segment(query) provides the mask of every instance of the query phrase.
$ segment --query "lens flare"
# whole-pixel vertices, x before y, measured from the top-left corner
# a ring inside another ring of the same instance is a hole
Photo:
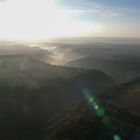
[[[112,123],[112,122],[109,116],[105,115],[106,113],[104,108],[100,99],[95,96],[93,96],[93,94],[86,88],[82,90],[82,94],[83,94],[87,102],[88,106],[91,111],[95,112],[95,113],[97,117],[101,117],[103,119],[101,120],[104,125],[106,126],[110,126]],[[120,136],[117,134],[113,135],[112,136],[113,140],[122,140],[121,136]]]
[[[120,136],[116,134],[115,136],[114,134],[114,140],[122,140]]]
[[[105,110],[102,105],[100,99],[98,99],[95,95],[94,97],[88,89],[84,89],[82,92],[88,104],[89,108],[93,111],[95,111],[97,116],[100,117],[104,116],[105,114]]]

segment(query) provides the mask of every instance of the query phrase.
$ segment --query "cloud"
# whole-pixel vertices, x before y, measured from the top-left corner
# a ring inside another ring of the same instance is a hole
[[[135,7],[127,6],[127,3],[126,5],[122,7],[123,6],[118,7],[120,6],[110,5],[110,4],[106,2],[106,4],[104,1],[104,3],[100,1],[84,0],[72,0],[69,2],[66,0],[62,0],[62,2],[58,4],[64,5],[62,6],[69,10],[73,11],[73,14],[75,11],[75,14],[82,14],[80,15],[84,14],[96,16],[105,17],[114,17],[125,16],[131,14],[139,14],[140,12],[140,10],[136,8],[137,9],[133,8]],[[57,1],[59,0],[55,0]]]
[[[65,8],[68,10],[70,10],[74,12],[76,13],[74,14],[92,14],[104,17],[111,16],[119,16],[123,14],[120,12],[115,8],[115,11],[114,8],[95,2],[91,1],[80,0],[74,1],[72,0],[70,3],[65,1],[66,0],[62,0],[64,1],[61,3],[64,7]]]

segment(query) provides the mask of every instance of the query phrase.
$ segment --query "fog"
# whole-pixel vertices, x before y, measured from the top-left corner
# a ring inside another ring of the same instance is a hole
[[[140,49],[140,43],[139,39],[133,38],[127,38],[121,39],[117,38],[111,39],[113,38],[76,38],[78,39],[73,38],[70,38],[66,39],[55,39],[50,41],[30,42],[19,42],[13,41],[11,42],[1,41],[0,46],[0,55],[25,55],[34,59],[48,63],[56,65],[65,65],[69,62],[73,61],[77,59],[89,57],[94,57],[102,59],[108,59],[136,61],[140,61],[140,55],[139,57]]]

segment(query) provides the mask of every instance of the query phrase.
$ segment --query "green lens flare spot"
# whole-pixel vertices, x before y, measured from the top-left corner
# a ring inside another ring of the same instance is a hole
[[[94,101],[92,97],[90,97],[89,100],[90,104],[91,103]]]
[[[114,140],[121,140],[121,137],[120,136],[116,134],[115,136],[114,134]]]
[[[96,115],[99,117],[104,116],[105,115],[105,111],[104,108],[100,107],[102,108],[100,108],[96,111]]]
[[[100,108],[98,107],[100,106],[96,105],[94,106],[95,110],[98,110]]]

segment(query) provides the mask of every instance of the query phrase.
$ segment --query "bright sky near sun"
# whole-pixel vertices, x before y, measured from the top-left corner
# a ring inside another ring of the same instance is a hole
[[[17,39],[23,39],[27,40],[48,38],[55,37],[79,36],[90,33],[94,30],[93,26],[94,25],[89,22],[85,21],[79,21],[73,18],[73,14],[71,11],[62,9],[57,6],[53,0],[8,0],[0,4],[0,38]]]
[[[112,36],[117,37],[140,37],[139,24],[140,26],[140,7],[138,6],[140,3],[138,0],[123,0],[116,0],[118,1],[110,0],[69,0],[71,1],[65,0],[0,0],[0,39],[14,39],[29,40],[44,39],[58,37],[63,37],[86,36],[95,36],[108,37]]]

